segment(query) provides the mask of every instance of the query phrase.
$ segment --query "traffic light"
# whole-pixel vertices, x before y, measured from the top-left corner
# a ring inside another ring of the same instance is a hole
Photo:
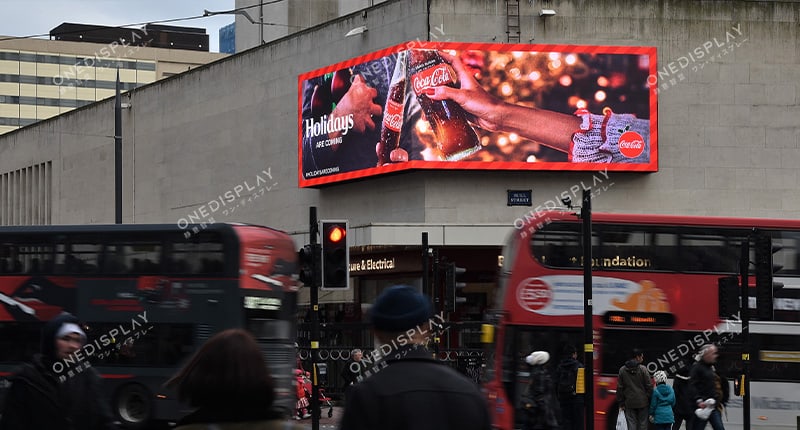
[[[467,298],[458,296],[458,292],[467,285],[463,282],[459,282],[459,276],[465,274],[466,268],[458,267],[453,263],[445,263],[445,306],[448,312],[455,312],[457,304],[465,303]]]
[[[345,289],[349,288],[349,251],[347,238],[348,230],[348,221],[321,221],[322,247],[321,267],[322,279],[320,287],[324,289]]]
[[[306,244],[298,253],[298,258],[300,265],[300,271],[299,275],[300,281],[307,286],[315,287],[319,285],[320,281],[319,261],[320,253],[319,245]]]
[[[763,233],[755,235],[755,266],[756,288],[756,315],[759,320],[773,320],[773,290],[782,288],[784,284],[773,281],[773,273],[781,269],[783,267],[773,265],[773,254],[782,248],[778,246],[773,248],[771,236],[767,233]]]
[[[738,314],[740,309],[740,294],[739,278],[735,276],[720,277],[718,281],[719,317],[722,318],[730,318],[730,317]]]

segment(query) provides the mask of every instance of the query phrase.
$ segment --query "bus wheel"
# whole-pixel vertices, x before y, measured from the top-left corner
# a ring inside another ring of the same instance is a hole
[[[118,389],[116,393],[113,405],[115,414],[120,421],[123,427],[129,429],[142,429],[148,425],[153,412],[152,397],[147,389],[140,384],[128,384]]]

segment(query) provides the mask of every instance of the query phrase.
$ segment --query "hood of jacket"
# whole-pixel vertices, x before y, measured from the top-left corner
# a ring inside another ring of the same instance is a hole
[[[653,392],[653,396],[657,398],[658,400],[662,400],[670,404],[674,398],[674,394],[673,390],[671,390],[669,386],[665,384],[660,384],[655,387]]]
[[[63,324],[70,323],[79,324],[79,320],[71,314],[64,312],[49,321],[43,326],[40,342],[40,350],[45,362],[56,360],[56,353],[55,348],[56,334]]]
[[[569,370],[571,371],[581,367],[581,363],[577,360],[571,357],[569,357],[564,359],[559,363],[558,368],[559,368],[563,370]]]
[[[625,364],[625,370],[630,373],[636,373],[640,365],[638,361],[634,359],[629,359]]]

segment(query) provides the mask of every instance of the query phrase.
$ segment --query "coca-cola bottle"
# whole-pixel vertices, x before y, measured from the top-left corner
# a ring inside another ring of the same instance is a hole
[[[386,102],[384,109],[380,139],[377,145],[376,150],[378,161],[378,166],[393,162],[408,161],[408,157],[407,152],[399,147],[399,142],[404,116],[404,107],[406,84],[406,52],[400,52],[398,56],[393,73]]]
[[[451,100],[444,100],[438,101],[432,100],[423,92],[429,88],[445,85],[458,89],[456,73],[452,66],[443,59],[436,50],[412,49],[409,53],[409,75],[413,90],[435,136],[438,151],[444,160],[453,161],[467,157],[480,149],[480,142],[474,130],[467,120],[467,115],[461,106]]]

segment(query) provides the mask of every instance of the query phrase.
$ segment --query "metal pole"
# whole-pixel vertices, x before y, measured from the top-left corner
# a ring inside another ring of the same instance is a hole
[[[114,134],[115,146],[115,224],[121,224],[122,222],[122,137],[121,100],[121,86],[119,74],[119,67],[117,67],[117,72],[115,88],[115,130]]]
[[[263,33],[264,29],[264,19],[263,4],[263,0],[260,0],[259,5],[259,35],[260,43],[262,46],[265,42],[264,41],[264,37]]]
[[[314,255],[314,267],[312,279],[312,283],[310,286],[311,326],[311,346],[312,378],[311,408],[312,422],[312,430],[319,430],[320,409],[319,400],[319,387],[317,365],[319,361],[319,337],[320,339],[318,292],[317,278],[317,273],[321,269],[318,265],[319,259],[317,243],[318,227],[316,207],[311,206],[309,221],[310,242]]]
[[[433,266],[434,272],[432,289],[434,301],[434,309],[437,314],[443,315],[443,307],[440,295],[441,290],[440,285],[440,275],[439,277],[440,268],[438,250],[433,250]],[[434,359],[438,360],[439,354],[439,348],[440,338],[439,325],[437,324],[434,329],[433,348],[434,346]]]
[[[743,368],[743,385],[741,388],[743,391],[742,401],[743,415],[743,430],[750,430],[751,426],[750,395],[750,389],[749,384],[750,380],[749,371],[750,364],[749,319],[749,278],[750,236],[742,243],[740,266],[741,285],[740,283],[740,312],[742,343],[742,349],[741,353]]]
[[[421,256],[422,260],[422,278],[423,294],[427,296],[431,296],[429,269],[428,244],[428,232],[422,232],[422,252]]]
[[[583,246],[584,292],[584,377],[585,430],[593,430],[594,426],[593,381],[593,326],[592,287],[592,233],[591,210],[591,190],[583,189],[581,211]]]

